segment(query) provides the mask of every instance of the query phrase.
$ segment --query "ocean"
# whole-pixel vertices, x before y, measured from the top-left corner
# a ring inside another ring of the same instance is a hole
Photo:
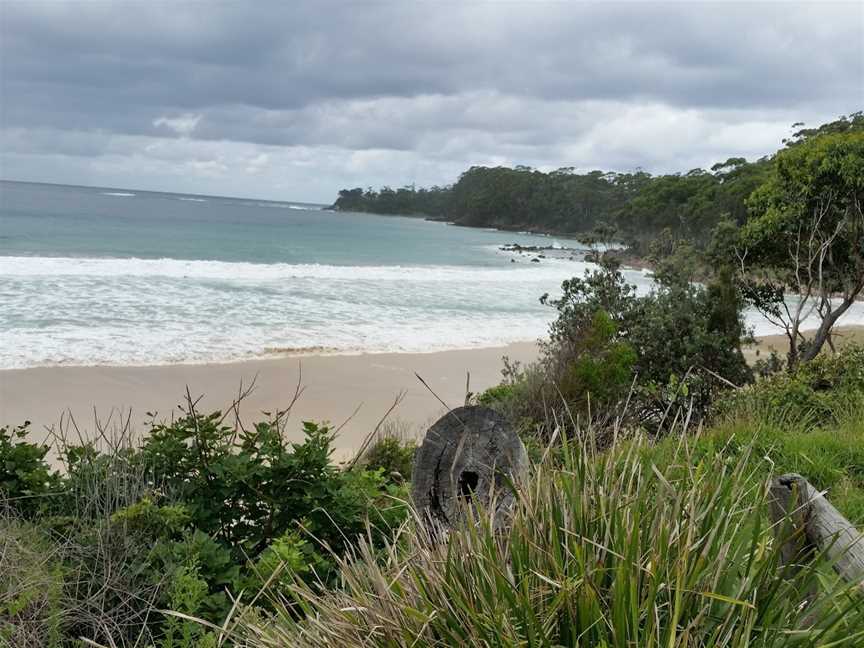
[[[562,259],[537,262],[498,249],[504,244],[541,245],[578,243],[549,237],[464,228],[412,218],[326,211],[320,205],[87,187],[1,182],[0,195],[0,368],[64,365],[143,365],[232,361],[307,350],[338,352],[418,352],[501,345],[543,336],[555,311],[538,303],[542,293],[554,293],[564,279],[583,271],[587,264]]]
[[[307,351],[346,353],[381,352],[428,352],[447,349],[497,346],[542,337],[556,312],[538,301],[543,293],[557,294],[564,279],[583,273],[592,264],[564,258],[531,262],[529,257],[498,249],[505,244],[581,247],[576,241],[544,236],[465,228],[414,218],[325,211],[322,205],[87,187],[4,182],[0,182],[0,369],[61,365],[147,365],[233,361]],[[626,271],[627,279],[643,292],[650,288],[650,277],[639,271]],[[748,315],[758,333],[775,332],[754,314]],[[860,307],[854,320],[864,320]]]

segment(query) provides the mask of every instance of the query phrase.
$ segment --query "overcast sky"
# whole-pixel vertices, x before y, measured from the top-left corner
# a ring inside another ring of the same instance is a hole
[[[450,183],[471,164],[497,164],[627,171],[640,167],[653,173],[686,170],[738,155],[753,158],[774,151],[796,120],[812,126],[864,107],[864,3],[601,3],[523,1],[449,2],[378,1],[374,2],[168,2],[81,2],[0,0],[0,178],[328,202],[340,187]]]

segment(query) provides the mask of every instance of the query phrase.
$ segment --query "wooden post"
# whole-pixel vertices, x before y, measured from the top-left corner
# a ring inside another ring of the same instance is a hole
[[[864,592],[864,536],[820,493],[802,476],[795,474],[786,474],[774,479],[771,488],[772,497],[771,510],[773,521],[777,524],[776,531],[778,539],[784,543],[781,551],[784,564],[801,565],[811,560],[815,552],[824,553],[842,579],[851,584],[856,584]],[[792,528],[782,522],[790,521]]]
[[[444,527],[452,527],[458,520],[466,504],[494,508],[496,526],[504,524],[515,500],[510,484],[518,482],[528,470],[527,454],[520,439],[500,414],[490,408],[479,406],[466,406],[449,411],[430,428],[416,454],[412,478],[412,495],[415,505],[428,521]]]

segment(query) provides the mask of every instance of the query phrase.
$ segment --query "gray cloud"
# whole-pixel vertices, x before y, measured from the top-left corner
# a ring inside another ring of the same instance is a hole
[[[340,185],[388,181],[447,182],[465,165],[482,162],[627,169],[639,166],[655,171],[685,168],[733,153],[760,155],[774,149],[792,121],[828,119],[864,106],[864,8],[861,4],[718,3],[563,3],[498,1],[478,3],[349,3],[345,2],[235,3],[3,3],[0,7],[0,126],[3,132],[3,175],[28,179],[78,181],[106,173],[128,184],[169,181],[166,189],[183,190],[183,181],[206,188],[232,174],[239,193],[272,193],[280,172],[293,180],[279,190],[309,190],[300,175],[316,176],[316,194],[293,197],[329,199]],[[168,152],[186,157],[185,180],[158,170]],[[59,179],[38,175],[61,170]]]

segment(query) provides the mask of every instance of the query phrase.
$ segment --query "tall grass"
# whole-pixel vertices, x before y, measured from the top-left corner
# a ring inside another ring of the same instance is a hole
[[[362,542],[351,557],[341,560],[341,588],[327,593],[297,582],[286,599],[276,602],[277,615],[240,618],[237,628],[243,644],[254,648],[291,647],[572,646],[706,647],[711,646],[854,646],[864,644],[864,616],[860,594],[832,578],[823,558],[799,571],[781,565],[777,540],[768,516],[770,466],[761,465],[750,448],[695,457],[685,436],[663,468],[645,460],[644,441],[629,441],[598,455],[589,442],[565,441],[555,461],[546,460],[535,466],[530,481],[520,489],[511,528],[502,534],[482,512],[442,541],[416,523],[407,525],[381,555]],[[804,603],[809,591],[822,592],[810,605]]]

